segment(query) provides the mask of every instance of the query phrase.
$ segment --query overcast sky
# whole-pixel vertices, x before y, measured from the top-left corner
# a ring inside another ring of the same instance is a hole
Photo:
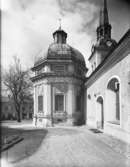
[[[86,62],[91,53],[91,48],[92,44],[96,42],[96,28],[98,24],[99,20],[99,9],[101,8],[103,0],[2,0],[1,6],[2,14],[2,67],[7,68],[12,62],[12,56],[17,55],[20,59],[23,67],[28,68],[32,67],[36,58],[37,58],[40,51],[46,52],[49,44],[53,42],[52,34],[59,26],[58,18],[62,18],[62,27],[68,34],[67,42],[72,46],[80,51],[84,55]],[[110,22],[112,26],[112,37],[118,41],[123,35],[130,27],[130,5],[129,0],[108,0],[108,6],[109,16]]]

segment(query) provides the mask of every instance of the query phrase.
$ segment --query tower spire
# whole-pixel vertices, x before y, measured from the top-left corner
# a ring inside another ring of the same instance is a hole
[[[109,24],[108,9],[107,8],[107,0],[104,0],[104,24]]]
[[[104,10],[106,8],[107,10],[107,0],[104,0]]]
[[[92,51],[92,53],[90,58],[89,59],[93,67],[95,67],[95,65],[97,66],[96,67],[100,65],[98,64],[101,64],[108,55],[109,52],[116,46],[116,42],[115,40],[111,38],[111,28],[112,28],[110,23],[109,22],[108,12],[107,5],[107,0],[102,0],[103,4],[101,10],[100,9],[100,14],[99,18],[100,18],[99,24],[96,31],[97,31],[97,42],[94,46],[93,44]],[[95,63],[93,62],[96,62],[96,64]]]
[[[103,8],[100,10],[100,23],[98,24],[103,25],[109,24],[108,10],[107,7],[107,0],[104,0]]]
[[[99,25],[97,29],[97,40],[109,38],[111,38],[111,25],[109,23],[108,11],[107,6],[107,0],[103,0],[103,7],[100,11],[100,14]]]

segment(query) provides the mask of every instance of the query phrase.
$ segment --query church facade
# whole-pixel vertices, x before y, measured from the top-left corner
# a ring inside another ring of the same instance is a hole
[[[92,45],[92,53],[89,59],[91,65],[91,69],[92,73],[87,79],[85,84],[86,92],[86,114],[86,121],[87,125],[97,128],[107,133],[125,141],[130,142],[130,28],[117,44],[111,37],[111,26],[109,22],[108,12],[107,5],[106,1],[104,1],[104,6],[100,13],[100,20],[99,25],[97,28],[97,40],[96,45]]]
[[[35,126],[43,126],[41,127],[52,126],[58,123],[62,123],[72,125],[80,125],[85,124],[91,127],[99,129],[104,132],[116,137],[127,142],[130,142],[130,28],[118,43],[113,39],[111,37],[111,29],[112,27],[109,20],[106,0],[104,0],[104,6],[100,13],[100,18],[99,25],[97,28],[97,40],[96,44],[92,46],[92,52],[89,59],[91,66],[91,73],[88,78],[86,75],[88,70],[86,67],[84,57],[80,52],[66,43],[67,36],[66,32],[59,27],[59,29],[53,33],[54,42],[50,45],[46,54],[41,53],[41,59],[36,61],[32,70],[36,74],[32,79],[34,86],[34,115],[33,122]]]
[[[85,77],[87,70],[85,65],[85,61],[83,56],[78,50],[73,48],[66,43],[67,33],[60,28],[53,33],[54,42],[50,45],[47,52],[45,56],[41,53],[42,59],[37,60],[34,65],[32,69],[35,73],[35,75],[32,79],[34,86],[34,125],[46,127],[47,126],[52,126],[57,123],[65,123],[70,125],[75,124],[82,124],[84,116],[83,115],[83,101],[84,95],[83,97]]]

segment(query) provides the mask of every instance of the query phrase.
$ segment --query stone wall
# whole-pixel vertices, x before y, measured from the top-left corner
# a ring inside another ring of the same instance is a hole
[[[123,54],[122,57],[124,57],[123,59],[118,62],[108,70],[104,71],[103,75],[102,75],[94,82],[88,86],[87,90],[86,88],[87,95],[86,104],[87,102],[86,113],[86,121],[88,125],[95,127],[97,127],[97,117],[98,113],[97,112],[96,101],[99,96],[101,96],[103,98],[104,110],[104,121],[105,125],[104,127],[104,131],[117,137],[128,141],[128,139],[130,131],[130,50],[128,54],[128,52]],[[108,117],[111,116],[109,111],[113,110],[112,109],[111,107],[112,99],[109,99],[108,101],[107,94],[107,86],[109,81],[114,77],[118,79],[120,83],[120,124],[115,124],[111,122],[109,122]],[[126,138],[124,135],[125,133],[127,136]]]
[[[52,126],[53,123],[55,123],[56,117],[60,119],[66,116],[66,121],[72,125],[74,121],[75,122],[77,122],[73,119],[78,119],[83,113],[83,110],[81,109],[82,111],[77,111],[76,105],[76,100],[77,96],[81,95],[82,98],[81,85],[83,84],[81,80],[78,80],[74,78],[66,78],[68,77],[62,78],[53,78],[49,77],[51,78],[43,79],[35,83],[34,86],[34,117],[33,122],[35,126],[40,126],[44,127],[48,126]],[[64,97],[64,108],[62,112],[60,113],[56,112],[55,109],[55,96],[59,94],[62,94]],[[42,111],[39,111],[38,108],[38,96],[43,96],[43,107]]]

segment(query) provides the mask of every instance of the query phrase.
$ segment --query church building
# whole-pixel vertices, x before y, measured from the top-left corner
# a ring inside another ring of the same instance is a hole
[[[107,5],[107,1],[104,0],[104,6],[100,13],[100,18],[99,25],[97,28],[97,40],[96,44],[92,46],[92,52],[89,58],[91,65],[91,69],[92,73],[87,79],[85,83],[86,95],[85,103],[87,104],[86,111],[86,124],[93,127],[97,128],[107,133],[125,141],[130,142],[130,28],[126,33],[120,40],[118,43],[111,38],[111,29],[112,27],[109,21]]]
[[[87,68],[86,67],[84,58],[82,54],[76,49],[72,47],[67,44],[67,33],[59,27],[60,28],[53,33],[53,37],[54,41],[49,47],[46,54],[41,53],[41,58],[35,62],[34,67],[31,69],[35,72],[35,76],[32,79],[34,86],[34,124],[37,126],[41,126],[45,127],[48,126],[52,126],[57,123],[65,123],[71,125],[78,124],[82,124],[84,118],[83,105],[84,98],[83,94],[84,90],[84,84],[86,77]]]
[[[34,115],[33,122],[35,126],[41,126],[43,127],[52,126],[59,123],[66,125],[80,125],[85,124],[88,126],[98,129],[103,132],[107,133],[127,142],[130,142],[130,28],[125,34],[118,43],[111,37],[111,31],[112,27],[109,20],[107,5],[107,1],[104,0],[104,5],[100,12],[99,26],[97,28],[97,39],[96,44],[92,46],[92,51],[89,60],[91,67],[91,74],[86,78],[88,70],[85,64],[85,60],[82,54],[76,49],[67,44],[67,33],[59,27],[53,34],[54,41],[49,47],[46,54],[40,53],[41,57],[34,64],[32,71],[34,71],[35,75],[32,79],[34,86]]]

